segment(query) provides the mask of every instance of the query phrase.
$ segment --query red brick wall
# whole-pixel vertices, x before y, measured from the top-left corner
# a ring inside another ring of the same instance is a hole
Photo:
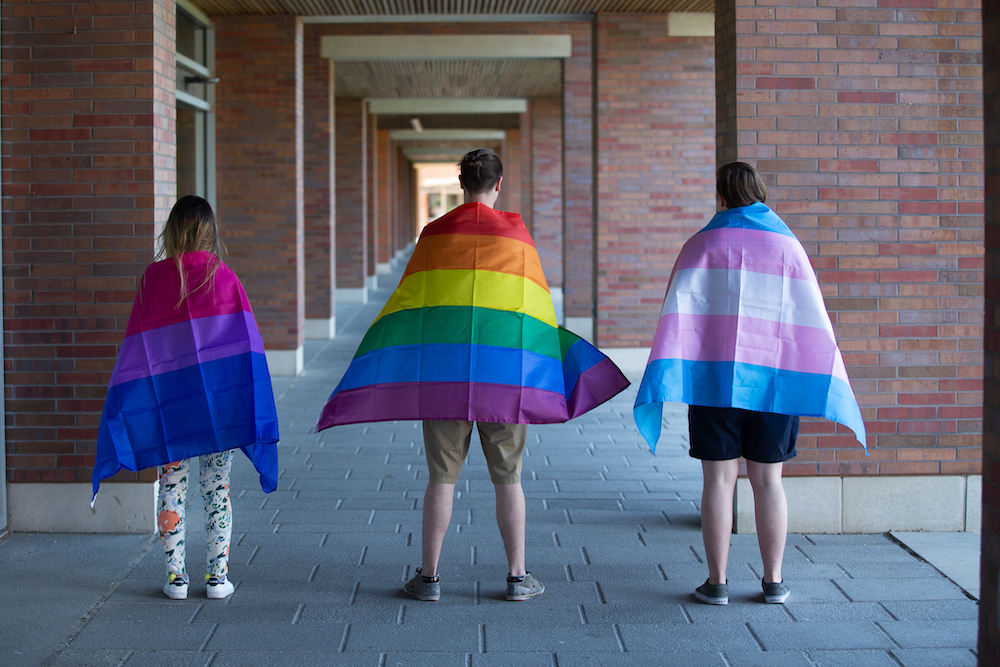
[[[597,22],[598,190],[598,304],[597,339],[603,346],[650,346],[671,267],[683,242],[709,221],[715,211],[714,39],[710,38],[668,38],[665,16],[653,14],[601,15]]]
[[[717,50],[723,68],[718,96],[728,105],[720,131],[720,162],[740,158],[756,164],[769,186],[769,202],[794,230],[813,260],[867,425],[870,457],[866,458],[849,433],[825,421],[804,422],[796,460],[786,467],[791,474],[961,474],[981,471],[983,275],[983,176],[980,17],[977,0],[924,0],[863,7],[734,5],[728,0],[716,6],[722,30]]]
[[[296,349],[304,344],[305,295],[304,291],[303,128],[303,28],[299,18],[286,16],[227,16],[216,18],[216,72],[220,80],[216,92],[218,218],[222,235],[229,251],[229,263],[244,283],[267,349]]]
[[[562,231],[563,224],[562,215],[563,206],[562,195],[562,100],[558,98],[536,98],[531,101],[532,202],[533,234],[545,275],[550,287],[561,287],[563,262]]]
[[[522,181],[521,134],[520,130],[508,130],[502,145],[503,149],[500,155],[504,169],[504,175],[500,195],[496,204],[496,209],[518,213],[522,213]]]
[[[355,289],[364,288],[367,271],[367,231],[365,222],[367,214],[366,179],[367,160],[364,153],[366,125],[362,99],[336,98],[335,103],[335,115],[336,227],[335,240],[336,260],[336,287]]]
[[[334,90],[334,62],[318,57],[319,40],[306,37],[304,44],[303,70],[304,124],[304,215],[305,307],[306,319],[327,319],[335,314],[335,284],[334,211],[336,211],[333,162],[334,150],[333,116]],[[314,25],[305,25],[305,33],[315,29]]]
[[[986,0],[983,4],[984,101],[985,183],[985,228],[986,232],[985,265],[985,365],[983,447],[983,510],[978,658],[982,667],[1000,664],[1000,597],[997,592],[1000,585],[1000,371],[1000,249],[1000,123],[1000,0]]]
[[[391,143],[389,130],[379,130],[375,137],[375,152],[377,156],[376,173],[376,180],[373,186],[377,202],[377,207],[375,212],[378,231],[377,262],[381,264],[387,264],[391,258],[393,250],[392,246],[393,242],[391,229],[390,180],[390,157]]]
[[[409,160],[403,154],[403,149],[395,144],[394,149],[396,156],[396,167],[395,216],[397,233],[396,250],[404,248],[416,238],[415,188],[413,167]]]
[[[371,276],[376,273],[377,249],[379,242],[378,213],[379,203],[377,195],[377,185],[378,157],[376,141],[378,120],[376,115],[366,114],[366,123],[365,144],[363,148],[366,158],[366,194],[367,202],[366,215],[367,237],[367,250],[366,275]]]
[[[108,381],[143,269],[151,262],[155,223],[164,223],[174,196],[173,1],[160,0],[149,3],[47,3],[8,1],[2,4],[3,251],[4,337],[7,479],[14,482],[90,481],[98,424]],[[130,472],[119,479],[138,477]]]
[[[520,172],[521,178],[521,201],[519,209],[523,219],[528,229],[533,231],[532,179],[533,175],[531,142],[533,137],[531,126],[531,103],[529,99],[528,106],[528,111],[520,115],[519,126],[521,142],[520,152],[521,156]]]

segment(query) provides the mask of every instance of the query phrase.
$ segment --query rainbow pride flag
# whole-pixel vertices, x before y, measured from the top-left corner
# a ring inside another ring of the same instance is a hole
[[[427,226],[422,233],[400,283],[368,331],[346,373],[324,407],[316,427],[318,431],[338,424],[398,420],[460,420],[513,423],[560,423],[579,416],[619,393],[630,384],[620,371],[603,353],[576,335],[557,326],[554,309],[535,246],[519,214],[500,212],[480,203],[465,204]]]
[[[250,458],[260,475],[261,486],[267,493],[276,489],[278,426],[274,398],[262,339],[246,294],[235,273],[223,262],[206,285],[192,292],[178,305],[181,278],[173,258],[152,264],[145,272],[108,387],[99,429],[93,479],[95,499],[101,481],[123,469],[135,471],[202,455],[239,448]],[[183,254],[182,259],[188,290],[201,285],[214,255],[203,251]]]
[[[762,202],[719,212],[707,226],[686,242],[673,268],[648,361],[634,407],[634,417],[640,432],[654,451],[661,429],[662,402],[680,402],[692,405],[727,407],[800,416],[824,417],[850,428],[863,446],[866,442],[865,426],[855,398],[813,268],[804,249],[784,222]]]

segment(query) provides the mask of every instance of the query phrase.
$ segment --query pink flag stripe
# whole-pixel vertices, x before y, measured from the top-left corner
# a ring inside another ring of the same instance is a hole
[[[689,239],[674,268],[674,272],[696,268],[735,269],[760,273],[769,273],[802,279],[815,280],[815,273],[797,239],[770,231],[740,228],[721,228],[699,233]]]
[[[264,346],[252,313],[245,311],[235,313],[205,317],[135,333],[124,339],[110,382],[109,387],[138,379],[169,372],[206,362],[249,352],[265,353]]]
[[[211,284],[191,293],[178,309],[177,302],[180,292],[180,280],[174,260],[168,259],[152,264],[144,275],[133,314],[129,321],[125,336],[139,332],[158,328],[190,320],[217,315],[238,313],[242,311],[252,312],[252,307],[235,273],[223,263],[213,276]],[[186,287],[191,290],[201,284],[209,257],[214,260],[214,256],[206,252],[184,254],[184,265],[186,273]]]
[[[735,362],[799,372],[832,375],[849,383],[847,373],[833,336],[826,330],[773,321],[734,315],[700,315],[669,313],[660,318],[654,339],[649,360],[680,359],[688,361]]]

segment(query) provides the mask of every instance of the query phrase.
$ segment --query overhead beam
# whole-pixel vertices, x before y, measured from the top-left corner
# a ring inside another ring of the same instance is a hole
[[[492,60],[569,58],[572,54],[572,35],[551,34],[547,35],[374,35],[352,36],[325,36],[321,38],[321,57],[343,62],[421,60]]]
[[[388,115],[429,114],[518,114],[527,112],[527,100],[521,98],[377,98],[369,100],[369,112],[373,114]]]
[[[505,138],[506,133],[502,130],[426,130],[419,132],[412,130],[395,130],[390,132],[391,140],[408,141],[437,141],[460,140],[478,140],[501,141]]]

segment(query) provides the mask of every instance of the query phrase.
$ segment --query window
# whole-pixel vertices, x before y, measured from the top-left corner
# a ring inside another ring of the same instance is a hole
[[[198,9],[184,0],[178,0],[176,16],[176,96],[177,102],[176,143],[177,197],[192,194],[204,197],[215,205],[214,150],[214,74],[214,49],[212,23]]]

